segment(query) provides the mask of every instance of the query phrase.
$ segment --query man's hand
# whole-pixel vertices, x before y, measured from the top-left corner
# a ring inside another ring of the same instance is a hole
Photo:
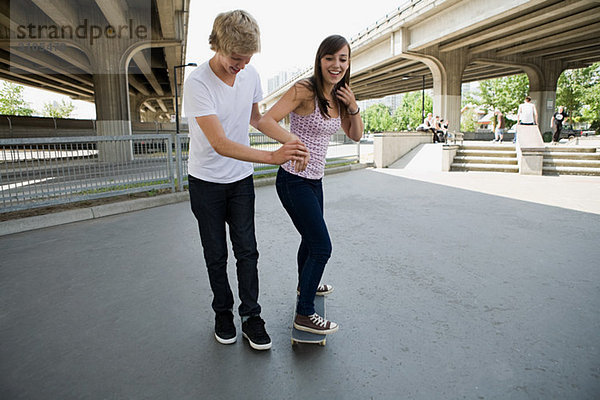
[[[303,143],[299,140],[293,140],[284,144],[277,150],[271,153],[271,164],[280,165],[291,160],[297,166],[299,162],[303,165],[308,162],[308,157],[309,153],[308,150]]]

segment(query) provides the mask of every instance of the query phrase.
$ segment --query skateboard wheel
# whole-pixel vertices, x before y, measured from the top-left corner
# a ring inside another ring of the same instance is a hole
[[[325,339],[319,343],[320,345],[321,346],[325,346],[326,344],[326,339]]]

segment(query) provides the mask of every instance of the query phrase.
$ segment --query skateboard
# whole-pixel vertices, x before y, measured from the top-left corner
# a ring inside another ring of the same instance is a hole
[[[299,343],[305,343],[318,344],[322,346],[326,346],[326,335],[322,334],[318,334],[302,331],[297,329],[293,327],[293,320],[292,323],[292,328],[291,343],[293,347]],[[324,318],[326,318],[325,299],[326,296],[315,296],[314,304],[316,312]],[[296,305],[298,301],[298,295],[296,299]],[[294,316],[295,312],[296,308],[294,308]]]

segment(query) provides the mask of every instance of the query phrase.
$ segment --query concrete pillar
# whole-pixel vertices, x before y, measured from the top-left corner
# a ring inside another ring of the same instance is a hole
[[[129,95],[126,72],[116,74],[94,74],[93,78],[95,91],[95,100],[98,131],[99,135],[113,136],[120,135],[127,135],[131,134],[129,107]]]
[[[129,101],[129,106],[130,118],[131,122],[141,122],[140,101],[139,103],[138,96],[137,96],[133,94],[130,94]]]
[[[445,94],[442,98],[442,106],[439,116],[449,122],[449,131],[460,131],[462,75],[469,62],[468,52],[463,49],[440,53],[438,57],[445,70],[445,81],[440,84],[446,87],[436,89],[434,81],[434,93],[437,91]]]
[[[93,75],[95,91],[96,119],[97,136],[124,136],[132,134],[129,113],[129,95],[128,90],[127,77],[125,73],[111,74],[98,74]],[[120,163],[133,160],[133,153],[131,142],[127,141],[119,142],[100,142],[98,145],[98,159],[103,162]]]
[[[446,52],[440,52],[437,47],[427,49],[423,54],[420,54],[421,59],[429,68],[432,74],[433,80],[433,114],[438,115],[442,118],[449,121],[449,131],[460,131],[461,89],[463,71],[470,61],[469,54],[464,48]],[[406,52],[414,59],[418,59],[418,53],[410,52]]]
[[[556,107],[556,96],[557,82],[560,75],[564,69],[561,61],[539,61],[534,63],[539,69],[539,73],[533,73],[530,71],[526,71],[530,82],[529,94],[536,107],[538,114],[538,123],[541,133],[551,131],[551,119]]]

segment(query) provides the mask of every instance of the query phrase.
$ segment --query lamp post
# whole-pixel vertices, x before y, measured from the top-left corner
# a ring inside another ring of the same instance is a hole
[[[423,75],[422,78],[422,119],[421,121],[422,123],[425,117],[424,108],[425,98],[424,100],[425,82],[425,75]]]
[[[197,66],[197,64],[195,63],[187,63],[189,64],[178,65],[174,66],[174,75],[175,97],[175,110],[176,116],[175,120],[176,124],[176,134],[179,134],[179,116],[178,95],[177,70],[179,68],[183,68],[189,66]]]

